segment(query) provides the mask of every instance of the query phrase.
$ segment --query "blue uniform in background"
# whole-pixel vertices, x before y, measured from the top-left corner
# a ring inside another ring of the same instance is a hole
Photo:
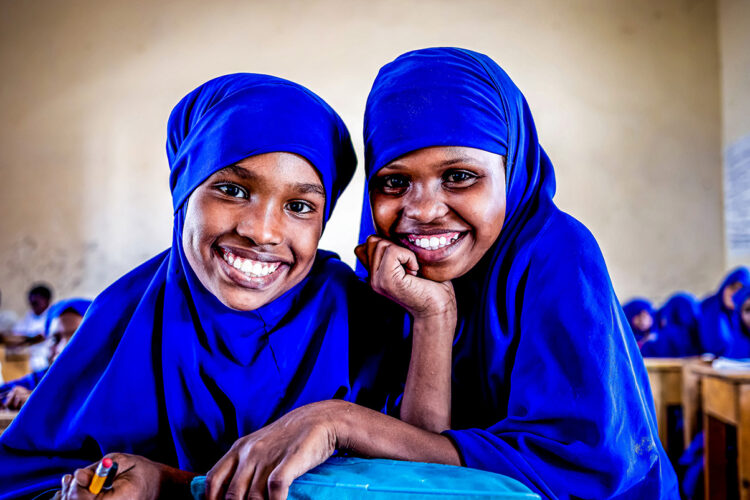
[[[750,271],[746,268],[740,267],[727,275],[716,293],[705,298],[700,305],[700,311],[699,330],[702,344],[704,351],[719,356],[729,356],[728,350],[735,335],[732,330],[737,327],[732,312],[723,302],[723,296],[725,288],[732,283],[741,282],[744,288],[750,286]]]
[[[673,294],[660,309],[658,315],[659,323],[658,343],[664,346],[660,355],[667,357],[683,357],[699,355],[703,353],[698,327],[699,323],[700,308],[699,304],[693,296],[684,292]]]
[[[487,56],[457,48],[435,48],[406,53],[380,70],[369,96],[365,116],[365,143],[367,182],[382,166],[411,151],[432,146],[466,146],[506,156],[506,215],[502,230],[495,244],[469,273],[453,281],[458,303],[458,328],[453,347],[452,429],[444,433],[454,442],[465,465],[511,476],[547,498],[678,498],[676,476],[659,442],[650,388],[641,356],[613,288],[600,250],[592,234],[579,222],[554,205],[555,179],[552,163],[541,147],[527,101],[503,70]],[[393,363],[381,364],[381,380],[399,371],[393,368],[409,358],[394,352],[396,344],[409,351],[408,327],[390,342]],[[367,196],[361,225],[360,242],[375,232]],[[386,403],[395,412],[399,394],[391,394]]]

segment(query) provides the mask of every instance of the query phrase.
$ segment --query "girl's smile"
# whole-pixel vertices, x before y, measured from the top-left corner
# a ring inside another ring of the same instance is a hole
[[[216,172],[199,186],[189,199],[183,232],[183,249],[192,269],[203,285],[225,305],[237,310],[254,310],[272,301],[302,281],[312,267],[322,231],[325,206],[325,191],[317,172],[308,161],[297,155],[279,152],[253,156]]]
[[[256,254],[252,251],[236,248],[231,250],[225,247],[216,245],[213,249],[222,262],[222,269],[229,279],[235,281],[238,285],[255,289],[262,289],[268,286],[289,269],[290,265],[284,262],[277,256],[264,254]]]
[[[459,277],[469,271],[489,249],[499,236],[505,218],[505,173],[503,156],[470,147],[430,147],[408,153],[380,169],[371,180],[370,198],[374,223],[380,235],[413,251],[417,257],[421,276],[437,281],[445,281]]]

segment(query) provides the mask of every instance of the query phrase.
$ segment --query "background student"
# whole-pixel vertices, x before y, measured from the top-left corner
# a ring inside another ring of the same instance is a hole
[[[44,335],[49,339],[48,348],[49,352],[48,367],[34,372],[26,376],[8,383],[0,387],[0,405],[12,410],[17,410],[22,407],[53,363],[64,349],[80,325],[91,301],[86,299],[65,299],[51,306],[47,311]]]

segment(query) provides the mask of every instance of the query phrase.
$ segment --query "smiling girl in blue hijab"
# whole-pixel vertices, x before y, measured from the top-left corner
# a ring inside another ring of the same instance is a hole
[[[401,418],[441,425],[466,466],[500,473],[518,479],[546,498],[678,498],[675,475],[659,442],[647,376],[636,343],[613,289],[598,243],[583,225],[554,206],[555,177],[552,163],[541,146],[527,101],[505,72],[486,55],[456,48],[430,48],[404,54],[380,70],[366,103],[365,128],[367,187],[361,231],[360,259],[369,271],[372,288],[403,305],[412,314],[411,364],[429,367],[443,407],[419,416],[400,408]],[[415,304],[437,296],[446,321],[426,337],[416,331]],[[452,335],[450,343],[429,343],[425,338]]]
[[[17,498],[59,485],[61,476],[100,459],[110,451],[134,454],[119,466],[135,465],[132,482],[154,494],[165,477],[149,475],[151,460],[189,471],[206,472],[240,436],[251,433],[302,404],[348,395],[348,311],[345,305],[354,274],[330,252],[315,251],[324,225],[355,169],[356,160],[347,129],[337,114],[315,94],[292,82],[265,75],[237,74],[220,77],[198,87],[179,102],[169,118],[167,148],[174,213],[172,247],[123,276],[96,299],[78,332],[0,441],[0,498]],[[118,489],[123,497],[138,495],[126,484]]]
[[[735,326],[732,318],[734,311],[733,295],[743,288],[750,287],[750,271],[744,267],[739,267],[731,272],[725,277],[716,293],[705,298],[700,305],[700,319],[699,328],[701,340],[705,352],[721,356],[726,355],[732,339]]]

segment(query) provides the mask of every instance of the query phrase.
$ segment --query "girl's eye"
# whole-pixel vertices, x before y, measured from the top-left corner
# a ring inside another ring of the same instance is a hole
[[[467,183],[477,178],[476,175],[467,171],[459,170],[445,172],[444,181],[448,183],[458,184]]]
[[[287,208],[292,212],[299,214],[305,214],[314,211],[314,208],[306,202],[298,201],[292,201],[287,204]]]
[[[242,188],[236,185],[232,184],[222,184],[217,186],[217,189],[227,196],[234,198],[248,198],[247,192]]]
[[[379,176],[374,180],[375,188],[382,192],[390,194],[395,193],[399,193],[408,188],[410,184],[409,179],[407,176],[400,174],[387,174],[389,175]]]

